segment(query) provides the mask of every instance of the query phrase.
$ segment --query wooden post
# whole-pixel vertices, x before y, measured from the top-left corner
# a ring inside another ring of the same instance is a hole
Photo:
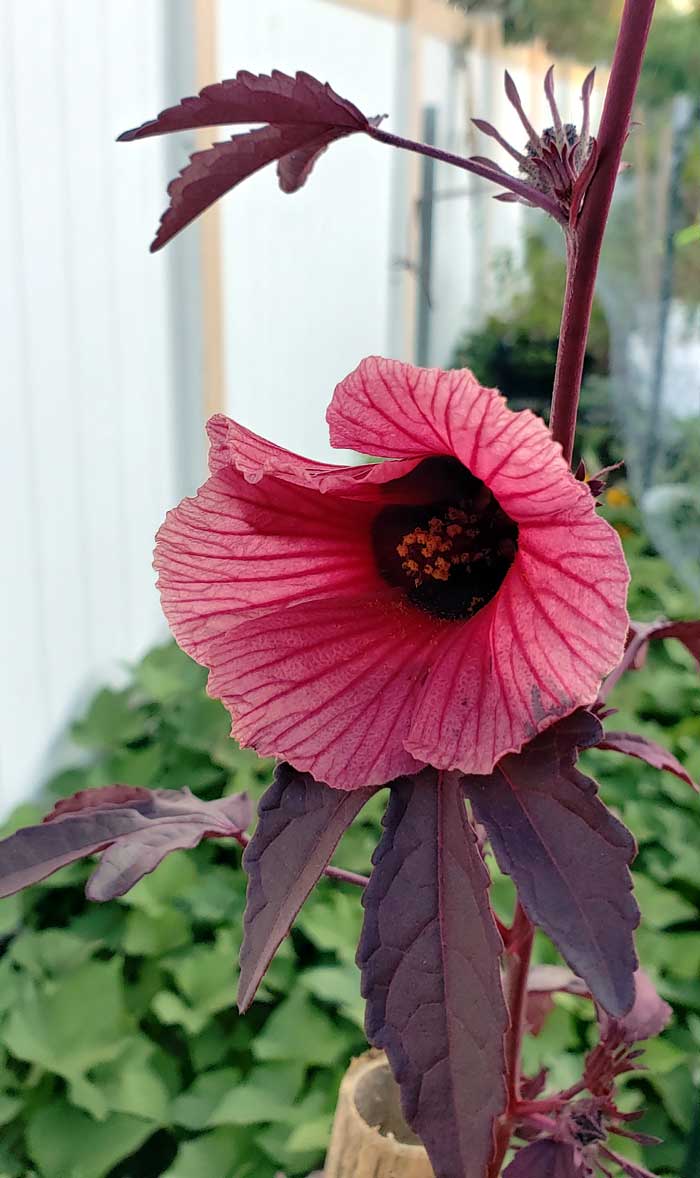
[[[353,1061],[341,1085],[329,1151],[324,1172],[325,1178],[435,1178],[424,1149],[406,1124],[400,1109],[398,1088],[390,1072],[385,1056],[377,1052],[370,1052]]]

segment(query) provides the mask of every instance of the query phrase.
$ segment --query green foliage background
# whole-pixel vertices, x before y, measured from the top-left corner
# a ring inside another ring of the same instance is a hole
[[[245,884],[237,849],[221,842],[173,856],[120,902],[90,906],[83,897],[85,866],[70,867],[26,894],[0,902],[0,1140],[0,1178],[235,1178],[272,1178],[278,1171],[303,1176],[323,1159],[339,1080],[350,1057],[363,1049],[362,1006],[353,956],[360,923],[359,895],[353,888],[322,881],[274,962],[258,1001],[244,1019],[235,1013],[236,955],[240,943]],[[613,753],[588,753],[588,766],[600,779],[605,797],[635,832],[641,848],[634,872],[645,921],[638,937],[641,959],[677,1012],[673,1026],[646,1050],[647,1071],[625,1084],[625,1107],[648,1106],[642,1127],[665,1138],[664,1146],[643,1152],[657,1173],[678,1178],[696,1106],[700,1041],[700,801],[683,783]],[[73,729],[76,763],[47,784],[50,798],[115,781],[147,786],[190,787],[204,797],[244,788],[259,797],[272,768],[229,740],[226,711],[204,693],[204,673],[171,644],[153,651],[134,669],[124,690],[101,690]],[[681,648],[667,643],[615,692],[620,726],[632,726],[669,745],[700,778],[700,678]],[[634,616],[691,616],[693,605],[667,565],[650,551],[632,506],[618,492],[606,510],[624,535],[634,574],[631,607]],[[550,1067],[553,1085],[573,1083],[593,1030],[588,1004],[563,996],[541,1035],[526,1045],[527,1068]],[[379,794],[345,838],[336,862],[366,872],[378,833],[383,798]],[[511,913],[512,889],[492,865],[496,903],[505,918]],[[14,815],[15,826],[44,812],[49,798]],[[552,948],[540,937],[539,960],[556,960]]]

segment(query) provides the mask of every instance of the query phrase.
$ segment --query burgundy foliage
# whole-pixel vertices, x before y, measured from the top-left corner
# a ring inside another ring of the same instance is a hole
[[[700,665],[700,620],[669,621],[664,618],[651,623],[631,623],[630,632],[633,639],[639,640],[639,645],[637,649],[637,666],[643,657],[649,641],[653,639],[675,639],[681,642]]]
[[[86,856],[101,852],[101,859],[85,890],[90,899],[104,901],[123,895],[173,851],[193,848],[205,838],[231,837],[239,841],[252,817],[251,805],[244,793],[209,802],[201,801],[188,790],[152,790],[136,787],[108,786],[82,792],[58,803],[41,824],[19,830],[0,843],[0,896],[4,897],[40,881],[66,865]]]
[[[661,745],[638,734],[628,732],[608,731],[597,745],[600,749],[615,751],[642,760],[654,768],[672,773],[676,775],[697,791],[698,787],[678,759]]]
[[[335,140],[376,127],[382,117],[367,118],[354,104],[303,71],[291,77],[275,69],[270,76],[241,71],[234,78],[205,87],[198,96],[187,98],[141,126],[121,134],[120,141],[130,141],[166,133],[225,124],[268,124],[194,154],[185,168],[169,187],[170,203],[151,248],[156,251],[220,197],[256,171],[277,160],[279,185],[284,192],[293,193],[305,183],[318,156]]]
[[[632,894],[629,867],[636,851],[632,836],[598,799],[596,783],[574,767],[579,749],[599,744],[602,733],[598,719],[581,709],[536,737],[519,755],[504,757],[488,777],[465,776],[464,785],[478,821],[485,827],[500,868],[513,878],[528,916],[549,935],[573,970],[583,979],[601,1006],[613,1015],[625,1015],[634,1001],[634,973],[637,963],[632,934],[640,915]]]
[[[580,1165],[580,1161],[573,1143],[544,1139],[519,1149],[514,1159],[504,1172],[504,1178],[584,1178],[584,1172]]]
[[[493,1120],[505,1106],[503,1037],[507,1022],[498,969],[500,942],[487,897],[488,876],[469,825],[457,776],[427,769],[413,777],[400,778],[392,788],[381,841],[373,858],[374,868],[363,898],[365,920],[357,956],[362,972],[362,992],[367,1001],[366,1026],[369,1041],[386,1052],[400,1087],[405,1117],[426,1146],[437,1178],[482,1178],[493,1147]]]
[[[244,854],[243,865],[249,877],[244,927],[245,931],[241,952],[238,1002],[241,1012],[248,1008],[275,952],[329,861],[343,833],[375,790],[364,789],[348,792],[333,790],[304,773],[299,773],[286,763],[276,768],[274,781],[259,802],[259,821],[254,835]]]

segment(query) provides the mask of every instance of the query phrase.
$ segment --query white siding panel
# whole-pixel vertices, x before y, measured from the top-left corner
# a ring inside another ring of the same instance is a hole
[[[37,786],[48,764],[55,761],[67,723],[86,694],[164,631],[150,567],[153,534],[174,493],[167,258],[151,258],[147,246],[162,203],[165,178],[163,145],[157,142],[142,149],[115,144],[115,134],[164,106],[163,5],[154,0],[4,0],[0,8],[0,165],[5,180],[0,191],[0,233],[4,272],[0,326],[2,365],[2,499],[5,509],[2,567],[2,706],[0,710],[0,812]]]
[[[393,152],[359,135],[336,144],[319,160],[307,185],[292,197],[280,193],[273,168],[267,168],[222,201],[224,260],[224,311],[227,330],[228,410],[252,429],[298,451],[321,459],[330,455],[324,413],[335,385],[368,353],[387,353],[389,340],[390,219]],[[219,76],[230,77],[241,67],[256,72],[307,70],[372,115],[392,110],[395,88],[398,27],[391,22],[319,0],[256,0],[255,5],[219,1]]]

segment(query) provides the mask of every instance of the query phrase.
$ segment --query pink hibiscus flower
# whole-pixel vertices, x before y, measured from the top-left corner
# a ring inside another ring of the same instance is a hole
[[[390,460],[352,467],[314,463],[267,442],[221,415],[209,422],[211,476],[197,493],[170,512],[158,535],[155,560],[165,614],[180,646],[210,671],[209,691],[231,710],[234,736],[263,755],[279,756],[339,789],[378,785],[427,765],[482,775],[560,717],[594,701],[602,678],[621,658],[627,631],[626,592],[628,573],[617,535],[598,515],[588,487],[575,479],[543,422],[529,411],[511,412],[497,391],[481,387],[469,371],[442,371],[370,357],[338,386],[327,414],[332,444]]]

